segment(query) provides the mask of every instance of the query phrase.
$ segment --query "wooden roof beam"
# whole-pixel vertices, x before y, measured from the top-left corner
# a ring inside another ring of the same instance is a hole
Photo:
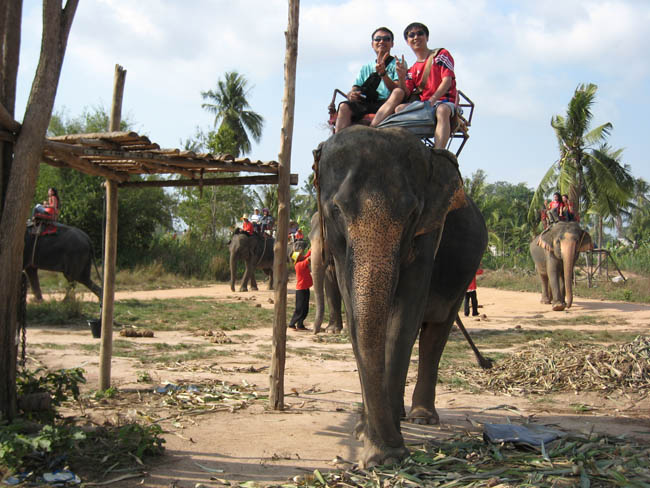
[[[266,184],[278,184],[278,175],[258,175],[253,176],[226,178],[216,178],[185,180],[169,180],[131,181],[124,182],[117,185],[121,188],[148,187],[180,187],[203,186],[251,185]],[[298,174],[290,174],[290,184],[294,186],[298,184]]]
[[[109,170],[99,166],[93,165],[87,161],[72,154],[64,148],[60,148],[61,144],[56,143],[46,140],[45,142],[44,151],[46,155],[50,155],[57,159],[62,161],[67,165],[84,173],[96,176],[100,176],[119,182],[123,182],[128,180],[129,176],[125,174],[120,174]]]

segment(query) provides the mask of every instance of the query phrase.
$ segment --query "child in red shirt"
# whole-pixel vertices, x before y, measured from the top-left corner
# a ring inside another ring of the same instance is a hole
[[[313,284],[309,266],[310,262],[311,250],[305,255],[300,252],[293,252],[292,258],[295,265],[296,277],[296,308],[288,326],[289,329],[301,331],[308,331],[303,322],[308,315],[309,309],[310,288]]]

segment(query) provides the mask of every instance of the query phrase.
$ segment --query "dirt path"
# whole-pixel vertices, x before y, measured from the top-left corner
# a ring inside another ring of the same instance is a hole
[[[334,467],[331,461],[337,456],[355,463],[362,445],[350,435],[358,418],[356,413],[361,396],[356,368],[349,344],[315,342],[312,334],[293,332],[288,337],[285,383],[286,410],[282,412],[267,411],[265,402],[260,401],[245,409],[182,417],[165,423],[166,456],[152,467],[145,478],[122,482],[111,486],[168,487],[175,479],[179,488],[220,485],[212,477],[234,480],[275,481],[310,472],[316,468],[326,470]],[[473,428],[472,421],[506,422],[506,417],[514,418],[512,407],[544,424],[555,424],[567,429],[584,432],[594,431],[628,435],[650,442],[650,400],[635,398],[605,398],[592,394],[576,396],[572,394],[554,396],[551,402],[532,397],[524,398],[490,394],[476,394],[439,387],[437,405],[441,418],[440,426],[418,426],[404,423],[402,428],[407,442],[417,442],[432,436],[438,437]],[[650,323],[650,306],[576,298],[569,312],[552,312],[548,306],[540,304],[538,294],[479,288],[478,296],[485,318],[464,320],[469,332],[517,327],[535,328],[530,319],[553,319],[555,324],[540,326],[547,330],[555,328],[599,329],[611,332],[630,331],[646,334]],[[267,391],[272,323],[268,327],[228,333],[233,343],[213,346],[225,352],[210,364],[180,365],[149,371],[156,384],[219,379],[235,383],[255,384],[261,392]],[[86,329],[65,329],[50,327],[32,327],[28,333],[31,356],[53,368],[80,366],[86,368],[89,390],[97,387],[98,357],[82,352],[80,345],[97,343]],[[262,290],[245,294],[233,293],[225,283],[202,288],[116,293],[116,299],[136,298],[141,300],[192,297],[205,297],[219,302],[245,299],[270,309],[273,292]],[[138,372],[146,369],[134,358],[114,358],[112,365],[113,384],[120,388],[144,388],[137,380]],[[205,338],[192,335],[186,331],[159,331],[154,338],[116,338],[136,341],[140,344],[205,344]],[[559,317],[596,316],[608,325],[563,325]],[[98,409],[89,413],[97,423],[108,417],[115,422],[116,411]],[[574,402],[594,407],[588,413],[576,413],[571,406]],[[405,402],[410,400],[416,372],[410,371]],[[127,405],[118,413],[124,417],[137,417],[138,413]]]

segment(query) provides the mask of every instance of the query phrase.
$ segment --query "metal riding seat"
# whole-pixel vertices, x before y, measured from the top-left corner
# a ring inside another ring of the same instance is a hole
[[[460,139],[462,140],[455,154],[458,157],[469,138],[469,128],[471,124],[475,105],[473,101],[466,96],[461,90],[457,90],[456,111],[450,122],[451,129],[450,136],[447,148],[449,151],[454,139]],[[347,94],[336,88],[333,93],[332,100],[328,107],[329,118],[328,124],[334,134],[337,116],[337,106],[336,101],[338,94],[348,100]],[[434,147],[434,127],[432,127],[429,133],[423,136],[419,134],[424,144],[431,147]],[[354,124],[369,125],[376,114],[367,114],[359,121]]]

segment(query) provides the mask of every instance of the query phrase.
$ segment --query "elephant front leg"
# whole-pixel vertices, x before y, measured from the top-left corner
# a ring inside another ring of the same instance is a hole
[[[248,261],[246,261],[245,264],[245,269],[244,276],[243,276],[239,291],[242,292],[247,292],[248,290],[248,283],[250,279],[251,273],[251,269],[252,267]]]
[[[250,266],[251,270],[250,276],[251,290],[254,291],[258,291],[258,288],[256,279],[255,275],[256,270],[255,266],[252,265]]]
[[[341,295],[336,277],[335,271],[333,266],[328,266],[325,272],[324,284],[329,308],[329,318],[328,325],[326,329],[327,333],[339,333],[343,330],[343,325],[341,309]]]
[[[43,299],[38,276],[37,268],[31,266],[27,266],[24,271],[27,275],[30,285],[36,301],[40,302],[44,300]]]
[[[407,421],[418,424],[439,424],[439,416],[435,407],[435,392],[437,381],[439,362],[453,324],[453,317],[443,323],[424,323],[420,332],[418,371],[417,381],[412,398],[412,407]]]
[[[551,303],[553,311],[561,311],[566,308],[565,297],[565,288],[561,261],[553,256],[548,256],[547,267],[548,271],[550,288],[552,295]]]

